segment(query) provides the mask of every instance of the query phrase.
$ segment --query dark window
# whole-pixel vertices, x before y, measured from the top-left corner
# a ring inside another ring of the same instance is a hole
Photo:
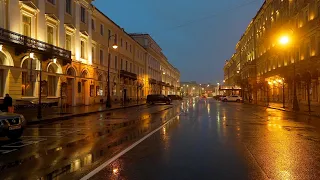
[[[130,52],[132,52],[132,46],[130,44]]]
[[[66,12],[69,14],[71,14],[71,9],[72,7],[71,0],[66,0]]]
[[[85,8],[81,6],[81,22],[85,23],[86,17],[86,15]]]
[[[126,41],[126,51],[128,48],[128,43]]]
[[[102,23],[100,26],[100,33],[103,37],[104,33],[104,27]]]
[[[125,69],[127,72],[128,70],[128,62],[126,60]]]
[[[103,50],[100,50],[100,65],[103,65]]]
[[[56,4],[55,0],[47,0],[49,3],[50,1],[50,3],[55,5]]]
[[[117,56],[115,56],[115,61],[114,65],[115,69],[119,69],[118,68]]]
[[[117,34],[115,34],[114,37],[114,44],[118,44],[117,39]]]
[[[120,39],[121,47],[123,47],[123,39],[122,38]]]
[[[91,24],[92,30],[93,30],[97,29],[95,27],[95,23],[94,19],[91,19]]]
[[[123,70],[123,59],[121,59],[120,64],[120,70]]]

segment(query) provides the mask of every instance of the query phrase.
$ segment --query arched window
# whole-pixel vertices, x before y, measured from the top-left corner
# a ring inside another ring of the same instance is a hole
[[[58,79],[56,75],[49,74],[48,77],[47,82],[48,91],[46,92],[48,92],[48,96],[56,96],[57,90]],[[55,64],[53,63],[49,65],[47,70],[48,72],[49,73],[57,73],[58,66]]]
[[[81,74],[81,76],[79,77],[83,78],[87,78],[88,73],[85,69]]]
[[[76,74],[74,68],[70,67],[69,69],[68,67],[67,74],[69,76],[76,76]]]
[[[22,96],[29,97],[34,96],[34,91],[37,74],[36,69],[37,71],[39,64],[37,59],[26,58],[28,59],[24,59],[22,65],[22,69],[24,69],[24,71],[22,73],[22,92]]]

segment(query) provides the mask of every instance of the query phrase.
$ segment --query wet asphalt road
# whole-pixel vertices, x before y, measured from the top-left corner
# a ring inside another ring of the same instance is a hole
[[[169,123],[159,131],[140,144],[95,175],[92,179],[150,180],[187,179],[193,180],[200,179],[296,179],[320,179],[320,134],[319,127],[320,118],[310,118],[306,116],[248,105],[235,103],[224,103],[212,101],[188,101],[181,105],[182,114],[177,118]]]
[[[238,103],[224,103],[211,100],[201,100],[191,99],[172,105],[143,106],[75,118],[59,122],[28,127],[21,141],[12,143],[4,138],[0,139],[0,179],[79,179],[155,129],[167,122],[165,126],[121,157],[96,174],[92,179],[135,179],[139,180],[164,179],[320,179],[320,119],[296,114]]]
[[[48,124],[28,126],[20,140],[16,141],[11,141],[5,138],[0,138],[0,179],[78,179],[88,173],[95,166],[111,157],[120,150],[132,143],[148,132],[164,123],[169,116],[173,116],[179,111],[180,105],[159,105],[151,106],[145,105],[126,109],[122,109],[86,116],[73,118]]]

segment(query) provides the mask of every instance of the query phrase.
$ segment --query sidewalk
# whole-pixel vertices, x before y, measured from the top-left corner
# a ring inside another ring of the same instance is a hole
[[[118,109],[125,108],[133,107],[143,105],[145,104],[145,101],[141,101],[137,104],[136,100],[135,102],[128,103],[123,106],[122,104],[118,103],[112,105],[112,108],[107,108],[106,109],[105,104],[98,104],[87,106],[78,106],[65,108],[61,109],[60,107],[52,107],[42,108],[42,118],[40,119],[37,118],[37,112],[38,114],[37,108],[29,108],[16,110],[15,113],[16,113],[24,115],[25,119],[26,119],[28,124],[37,124],[43,122],[48,122],[58,120],[66,119],[72,117],[81,116],[96,113],[101,112]]]
[[[299,105],[300,111],[297,112],[293,111],[292,106],[292,104],[287,103],[285,104],[285,108],[283,108],[283,103],[281,102],[270,102],[268,108],[276,109],[284,111],[293,112],[308,115],[319,117],[320,117],[320,105],[311,104],[311,112],[309,112],[308,105],[303,103],[304,104],[300,103]],[[260,106],[262,106],[266,107],[266,104],[262,102],[257,104]],[[246,102],[246,104],[254,104],[252,103]]]

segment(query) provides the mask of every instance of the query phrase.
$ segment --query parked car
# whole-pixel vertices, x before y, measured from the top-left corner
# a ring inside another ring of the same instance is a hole
[[[168,95],[168,97],[172,100],[182,100],[183,98],[178,95]]]
[[[222,101],[227,102],[227,101],[242,102],[243,99],[241,99],[243,98],[237,95],[231,95],[233,96],[228,96],[224,97]]]
[[[147,103],[149,104],[162,103],[171,104],[171,99],[168,97],[164,95],[159,94],[155,94],[153,95],[148,95],[147,98]]]
[[[221,96],[220,95],[219,100],[222,101],[228,96]]]
[[[2,112],[0,110],[0,137],[4,137],[6,136],[10,139],[19,139],[22,135],[24,129],[26,125],[26,121],[23,115],[14,113]]]

